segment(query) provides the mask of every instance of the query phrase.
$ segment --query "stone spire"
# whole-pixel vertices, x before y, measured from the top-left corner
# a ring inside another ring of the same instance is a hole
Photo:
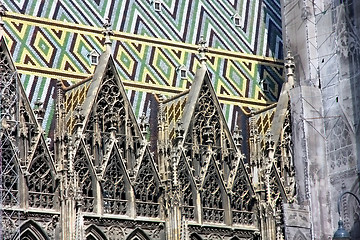
[[[209,51],[207,46],[206,45],[207,41],[205,40],[203,36],[201,36],[199,41],[198,43],[199,47],[198,49],[200,57],[200,60],[201,64],[205,64],[205,63],[207,59],[205,53]]]
[[[104,24],[103,23],[104,30],[102,32],[105,37],[105,42],[106,50],[111,49],[111,45],[112,43],[110,39],[110,36],[114,35],[114,34],[111,28],[111,24],[110,23],[109,18],[106,18]]]

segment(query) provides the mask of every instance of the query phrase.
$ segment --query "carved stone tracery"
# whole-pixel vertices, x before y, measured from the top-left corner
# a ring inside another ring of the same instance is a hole
[[[220,180],[216,171],[217,171],[214,165],[210,164],[208,168],[207,173],[203,186],[203,190],[201,194],[202,205],[203,209],[203,217],[204,221],[211,222],[220,223],[224,222],[225,218],[223,201],[223,194],[220,184]]]
[[[19,187],[19,175],[20,173],[15,161],[16,160],[16,156],[13,150],[13,146],[11,144],[9,140],[5,140],[5,138],[1,138],[1,152],[2,156],[1,171],[1,190],[2,204],[5,206],[15,206],[19,205],[19,197],[18,193]]]
[[[114,214],[125,215],[127,211],[127,205],[128,205],[126,196],[126,192],[125,173],[121,165],[120,161],[122,161],[117,153],[116,154],[114,148],[110,157],[108,165],[105,170],[105,173],[102,181],[104,209],[104,213],[109,213]]]
[[[154,169],[151,164],[150,160],[150,156],[145,155],[142,161],[135,183],[134,187],[136,203],[136,212],[138,216],[159,217],[160,211],[160,206],[158,202],[160,193],[158,184],[155,175]]]
[[[240,166],[236,176],[232,189],[231,193],[230,200],[232,211],[232,220],[234,224],[247,225],[253,225],[255,222],[255,217],[253,212],[253,208],[254,202],[250,192],[250,187],[246,178],[244,172]]]
[[[181,202],[182,206],[182,211],[183,217],[184,215],[187,220],[195,220],[195,202],[193,190],[191,183],[191,178],[190,173],[187,171],[184,158],[179,162],[178,169],[178,177],[180,185],[180,188],[182,192],[182,198]]]
[[[37,148],[35,156],[30,166],[29,171],[29,175],[27,179],[29,194],[29,206],[37,208],[47,208],[51,209],[55,207],[56,202],[55,195],[55,176],[52,168],[51,167],[44,148],[40,143]]]
[[[93,182],[94,180],[90,171],[90,166],[87,158],[86,157],[84,149],[80,147],[77,152],[74,165],[74,169],[76,173],[78,183],[81,193],[81,207],[82,211],[87,212],[92,212],[94,209],[94,199]]]

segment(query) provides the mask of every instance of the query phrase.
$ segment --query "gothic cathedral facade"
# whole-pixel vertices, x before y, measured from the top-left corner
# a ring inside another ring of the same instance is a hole
[[[44,111],[40,102],[32,109],[4,39],[1,39],[1,101],[2,213],[2,239],[85,239],[89,240],[122,239],[133,240],[164,239],[170,240],[191,239],[233,240],[238,239],[284,239],[284,205],[296,204],[295,173],[292,156],[291,121],[289,93],[292,83],[294,65],[289,55],[286,65],[288,80],[283,86],[278,103],[258,112],[252,111],[246,126],[239,126],[231,133],[225,119],[208,71],[205,40],[199,43],[199,65],[190,89],[170,97],[154,94],[158,102],[156,122],[148,122],[146,115],[136,118],[122,82],[116,69],[111,51],[111,30],[105,25],[105,48],[92,75],[74,85],[66,86],[60,78],[57,83],[54,139],[46,139],[41,124],[44,118]],[[270,126],[259,126],[259,119],[270,117],[277,123]],[[245,143],[242,130],[248,131],[249,141]],[[248,151],[247,156],[243,151],[245,144]]]

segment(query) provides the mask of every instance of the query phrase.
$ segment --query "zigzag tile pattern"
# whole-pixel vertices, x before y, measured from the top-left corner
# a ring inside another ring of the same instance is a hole
[[[231,127],[237,115],[233,111],[235,105],[239,106],[243,113],[248,114],[251,108],[259,109],[277,100],[283,80],[283,63],[275,59],[282,59],[282,49],[280,7],[278,0],[239,0],[217,1],[163,0],[162,12],[156,12],[151,4],[150,0],[131,0],[121,1],[117,0],[91,1],[60,0],[38,1],[33,0],[19,1],[6,0],[4,4],[8,12],[4,19],[6,39],[32,104],[39,98],[44,100],[47,120],[42,124],[47,133],[52,127],[52,114],[54,110],[54,94],[55,79],[60,78],[71,84],[90,76],[94,69],[90,62],[88,54],[94,49],[100,53],[103,47],[102,25],[106,16],[110,18],[115,34],[113,38],[113,52],[117,67],[137,116],[144,112],[148,113],[154,93],[169,96],[180,93],[190,87],[198,64],[196,43],[202,34],[209,42],[208,66],[215,89],[223,106],[226,106],[227,118]],[[183,64],[188,70],[187,79],[181,79],[176,69]],[[241,18],[241,27],[235,26],[232,17],[237,12]],[[269,92],[264,93],[259,82],[263,80],[269,84]],[[68,102],[81,101],[74,95]]]
[[[200,0],[196,1],[188,0],[164,0],[160,12],[155,11],[151,0],[105,0],[101,1],[95,0],[86,1],[72,0],[58,0],[38,1],[34,0],[18,1],[4,0],[7,11],[49,19],[97,27],[101,27],[105,18],[109,18],[113,24],[114,30],[142,35],[195,44],[203,34],[209,41],[209,46],[252,54],[282,58],[281,21],[280,0],[239,0],[217,1]],[[233,19],[235,13],[241,17],[239,26],[235,26]]]
[[[259,114],[255,116],[254,116],[258,134],[259,137],[260,135],[260,144],[263,149],[265,146],[266,135],[270,129],[275,114],[276,108],[272,108]]]

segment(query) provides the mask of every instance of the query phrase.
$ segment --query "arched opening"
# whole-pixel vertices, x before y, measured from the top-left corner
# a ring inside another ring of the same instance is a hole
[[[41,208],[52,209],[56,208],[57,202],[55,196],[56,187],[55,180],[55,170],[45,147],[40,140],[32,161],[29,168],[29,174],[27,177],[27,181],[29,193],[29,206],[35,208]]]
[[[294,237],[293,239],[296,240],[306,240],[307,239],[302,232],[298,231],[297,232]]]
[[[127,240],[150,240],[149,236],[148,238],[147,236],[141,229],[137,229],[133,231],[127,238]]]
[[[1,177],[2,183],[1,188],[2,204],[5,206],[18,206],[20,201],[19,194],[19,174],[20,174],[18,165],[16,159],[16,155],[13,150],[13,147],[10,141],[3,137],[1,140],[2,145],[1,146],[2,152]]]
[[[18,233],[12,238],[13,240],[17,239],[28,240],[49,240],[48,236],[46,234],[37,223],[31,220],[30,220],[26,222],[20,227],[20,233]]]
[[[87,212],[93,212],[95,203],[94,198],[94,188],[95,182],[94,184],[95,178],[93,173],[91,170],[90,159],[89,161],[87,157],[84,148],[85,147],[81,144],[78,149],[76,155],[74,164],[74,168],[77,176],[79,186],[81,190],[82,199],[81,197],[82,204],[82,208],[81,206],[82,211]]]
[[[93,225],[92,225],[88,227],[85,232],[85,239],[88,240],[107,240],[106,236],[104,234],[100,229]]]

